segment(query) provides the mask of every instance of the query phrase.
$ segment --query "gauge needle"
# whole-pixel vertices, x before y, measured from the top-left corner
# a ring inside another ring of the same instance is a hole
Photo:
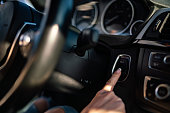
[[[111,19],[109,19],[108,22],[107,20],[105,24],[108,25],[113,22],[113,21],[119,17],[118,15],[116,16],[115,16]]]

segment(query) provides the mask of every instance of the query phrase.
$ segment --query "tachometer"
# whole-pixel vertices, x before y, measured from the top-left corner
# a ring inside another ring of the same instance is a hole
[[[134,8],[132,4],[129,0],[111,0],[113,1],[109,2],[107,6],[106,6],[102,15],[101,22],[101,26],[104,33],[112,35],[117,35],[122,33],[126,31],[130,26],[133,20],[134,16]]]
[[[82,31],[83,29],[91,27],[95,25],[97,20],[98,14],[98,10],[96,5],[95,4],[95,3],[90,2],[90,3],[82,5],[77,7],[74,13],[74,16],[72,22],[73,26],[77,27],[78,29]]]

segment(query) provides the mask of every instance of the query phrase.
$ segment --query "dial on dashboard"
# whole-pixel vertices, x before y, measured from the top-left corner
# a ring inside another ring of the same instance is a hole
[[[102,29],[104,33],[114,35],[112,34],[116,35],[114,34],[120,34],[126,31],[130,26],[133,20],[134,16],[134,8],[132,4],[129,0],[112,0],[105,8],[101,18],[101,23]]]
[[[91,2],[81,5],[77,6],[75,11],[74,14],[72,22],[73,26],[77,27],[81,32],[83,29],[93,27],[96,23],[98,15],[98,9],[96,5],[97,2]]]
[[[79,5],[76,6],[72,20],[72,25],[79,29],[81,31],[87,28],[92,28],[92,27],[98,30],[100,34],[115,35],[132,35],[136,34],[141,27],[142,23],[144,22],[145,18],[141,17],[143,15],[139,15],[138,10],[136,10],[137,4],[139,4],[132,0],[109,0],[105,1],[103,0],[97,1],[93,0],[89,0],[90,2]]]

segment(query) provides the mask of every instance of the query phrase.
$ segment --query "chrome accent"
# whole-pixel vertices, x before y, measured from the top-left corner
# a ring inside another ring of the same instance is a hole
[[[29,45],[31,41],[31,38],[28,34],[24,34],[20,36],[19,43],[20,46],[25,46]]]
[[[26,77],[26,73],[28,73],[28,69],[31,68],[31,65],[33,69],[35,67],[33,66],[32,65],[32,64],[37,62],[37,59],[36,61],[32,60],[34,59],[28,58],[29,61],[28,62],[24,67],[19,76],[13,85],[5,95],[1,100],[0,98],[0,106],[2,106],[11,96],[22,83],[25,77]],[[58,39],[56,40],[62,40],[60,41],[63,45],[64,41],[64,40],[65,39],[60,37],[64,37],[63,36],[59,30],[59,29],[58,25],[53,25],[53,27],[49,30],[50,32],[47,37],[51,39],[47,42],[50,43],[54,43],[54,39],[56,39],[56,35],[60,35]],[[30,85],[33,85],[37,83],[37,84],[42,81],[37,81],[36,79],[38,78],[34,77],[32,81],[28,81],[33,84]],[[24,24],[22,28],[19,33],[21,33],[21,32],[26,25],[30,25],[28,24]],[[47,47],[49,48],[45,48],[46,50],[47,52],[47,50],[51,50],[52,47]],[[45,53],[44,52],[42,56],[45,57],[43,55],[45,55]],[[47,55],[49,55],[50,54],[46,54],[46,55],[46,57],[48,57]],[[32,23],[31,26],[32,24],[34,25],[36,24]],[[58,49],[62,50],[61,48]],[[42,65],[41,63],[40,68]],[[41,61],[40,57],[38,60],[40,59]],[[50,52],[52,51],[48,51]],[[32,55],[31,57],[33,57]],[[33,51],[34,53],[34,50]]]
[[[160,8],[160,6],[163,7],[170,7],[170,3],[169,0],[148,0],[154,4],[159,6]]]
[[[143,95],[145,100],[153,104],[161,107],[167,109],[165,106],[159,103],[156,102],[158,101],[153,101],[147,98],[146,96],[147,84],[149,80],[154,79],[162,81],[162,79],[154,77],[149,76],[145,76],[143,90]]]
[[[124,56],[125,57],[129,57],[130,61],[129,59],[129,68],[128,73],[126,77],[123,81],[117,81],[120,82],[124,82],[128,77],[130,71],[131,57],[130,55],[125,54],[122,54],[118,55],[118,57],[116,59],[112,69],[112,73],[114,73],[115,70],[116,72],[115,68],[118,61],[120,57]]]
[[[168,19],[170,15],[169,13],[168,13],[163,22],[159,30],[160,34],[161,33]]]
[[[25,57],[27,57],[28,56],[30,51],[33,44],[34,31],[27,31],[27,32],[21,35],[19,41],[20,48],[21,54]]]
[[[138,20],[134,22],[133,23],[130,28],[130,35],[134,35],[132,34],[132,30],[134,26],[134,25],[141,22],[141,23],[145,22],[142,20]]]
[[[160,105],[153,101],[147,98],[146,95],[147,85],[148,81],[150,81],[152,79],[160,80],[161,82],[161,79],[159,78],[149,76],[145,76],[143,89],[143,93],[144,99],[156,105],[160,106]],[[169,97],[170,93],[170,86],[168,86],[168,93],[169,91],[168,95]],[[159,86],[158,84],[157,88]],[[160,85],[161,85],[161,84],[160,83]],[[163,84],[163,86],[164,86],[164,85]],[[167,87],[167,86],[166,85],[166,87]],[[156,93],[156,90],[155,91]],[[159,100],[159,97],[158,98]]]
[[[149,100],[146,96],[146,91],[147,87],[145,86],[147,86],[147,82],[152,79],[150,78],[152,77],[146,76],[145,75],[144,84],[144,90],[143,88],[144,92],[143,90],[144,95],[143,93],[145,99],[148,100]]]
[[[170,86],[167,84],[161,84],[157,86],[155,90],[155,95],[158,99],[162,100],[168,98],[168,97],[170,94]],[[167,94],[165,96],[161,97],[158,93],[158,91],[160,87],[163,87],[167,89]]]
[[[170,8],[163,8],[161,9],[156,11],[156,12],[147,23],[141,31],[136,38],[137,40],[141,40],[143,37],[145,33],[148,29],[150,26],[154,21],[157,17],[163,13],[168,12],[170,11]]]
[[[103,22],[104,22],[104,17],[107,10],[110,6],[110,5],[116,1],[117,0],[113,0],[109,2],[105,8],[102,14],[101,19],[101,26],[102,30],[105,34],[114,35],[118,35],[126,31],[130,26],[133,20],[134,16],[134,7],[130,0],[126,0],[130,5],[132,9],[132,16],[130,21],[126,28],[121,31],[117,33],[109,33],[105,30]]]
[[[165,54],[166,56],[166,53],[160,52],[151,52],[149,56],[148,65],[149,69],[151,69],[162,72],[166,72],[158,69],[156,69],[151,67],[151,57],[155,54],[160,53],[161,54]],[[168,71],[167,73],[169,73]],[[165,58],[164,57],[164,59],[165,59]],[[164,62],[164,61],[163,60],[163,62]]]
[[[95,10],[95,14],[94,19],[92,22],[90,27],[91,27],[96,24],[97,20],[99,14],[98,9],[96,5],[94,5]]]
[[[8,62],[11,57],[13,51],[18,39],[19,39],[19,35],[20,36],[22,31],[25,27],[27,25],[31,25],[36,26],[36,24],[35,23],[25,22],[23,26],[21,28],[17,33],[11,47],[9,53],[5,62],[3,62],[5,63],[0,66],[0,70],[1,70],[6,66]]]
[[[28,25],[33,25],[34,26],[37,24],[35,23],[25,22],[24,24],[18,32],[11,47],[11,48],[6,61],[0,68],[0,70],[4,68],[8,62],[12,54],[14,48],[18,39],[21,34],[22,30]],[[12,87],[0,101],[0,106],[2,106],[13,93],[19,85],[21,81],[20,80],[24,78],[21,76],[16,80],[16,81]]]
[[[94,4],[93,7],[94,5],[95,13],[94,18],[90,26],[86,27],[88,28],[91,28],[92,27],[96,24],[98,17],[99,14],[97,6]],[[75,23],[77,12],[77,10],[76,10],[73,16],[72,23],[72,25],[76,27],[76,21]],[[79,28],[78,27],[78,29],[79,29]]]
[[[156,24],[156,26],[155,30],[159,30],[158,29],[162,21],[160,20],[158,20]],[[161,32],[160,30],[159,32]]]
[[[162,44],[161,43],[157,41],[143,40],[138,40],[133,43],[135,43],[143,45],[147,45],[160,47],[166,48],[164,47],[169,47],[169,46]]]
[[[163,62],[166,64],[170,64],[166,62],[167,58],[170,58],[170,55],[166,55],[168,56],[165,56]]]

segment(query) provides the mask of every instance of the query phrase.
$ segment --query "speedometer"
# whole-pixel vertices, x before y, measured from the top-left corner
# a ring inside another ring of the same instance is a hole
[[[96,4],[95,6],[95,2],[90,2],[90,3],[82,5],[76,8],[75,13],[74,11],[74,16],[72,22],[73,26],[77,27],[78,29],[82,31],[83,29],[88,28],[89,28],[95,25],[97,20],[98,14],[98,10]]]
[[[134,8],[132,4],[129,0],[112,0],[112,1],[108,3],[108,4],[105,8],[102,15],[101,22],[101,26],[104,33],[112,35],[117,35],[125,32],[130,26],[133,20],[134,16]]]

